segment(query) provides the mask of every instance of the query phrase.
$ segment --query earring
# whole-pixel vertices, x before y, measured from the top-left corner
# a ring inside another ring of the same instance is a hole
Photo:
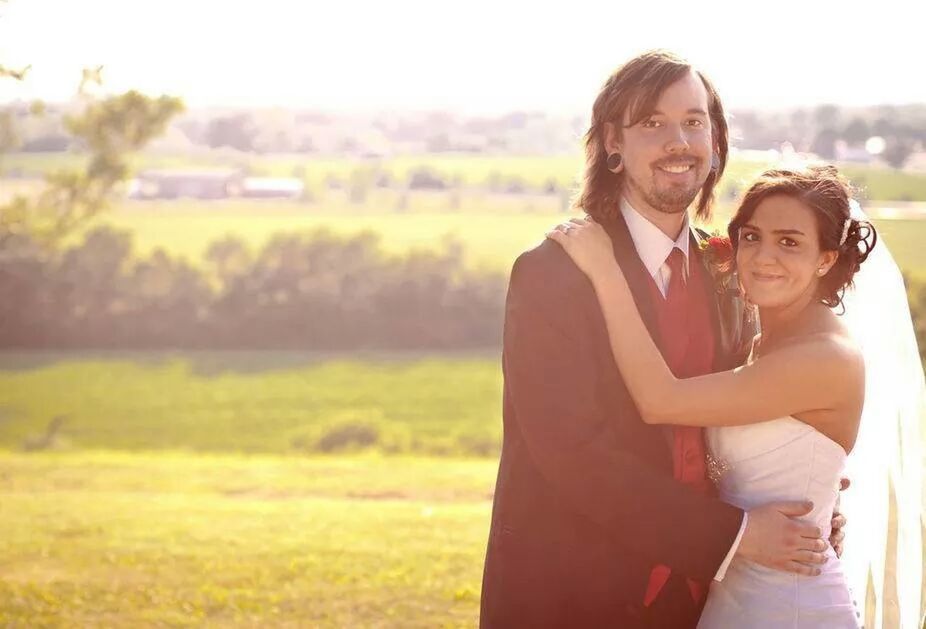
[[[720,158],[718,154],[714,153],[711,160],[711,170],[714,171],[718,170],[720,166]]]
[[[622,157],[619,152],[609,153],[606,162],[607,169],[613,172],[617,173],[622,165]]]
[[[822,277],[822,276],[826,274],[826,269],[824,268],[820,268],[817,270],[817,274]]]

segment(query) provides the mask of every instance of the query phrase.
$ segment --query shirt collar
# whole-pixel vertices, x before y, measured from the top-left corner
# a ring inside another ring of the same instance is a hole
[[[661,268],[674,247],[678,247],[684,255],[686,271],[689,259],[690,223],[686,213],[683,226],[677,239],[673,241],[654,224],[632,207],[625,197],[621,197],[620,208],[637,252],[650,275],[655,279]]]

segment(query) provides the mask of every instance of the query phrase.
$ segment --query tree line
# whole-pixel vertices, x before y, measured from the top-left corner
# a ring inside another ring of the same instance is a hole
[[[413,251],[401,256],[385,254],[377,234],[365,233],[345,238],[326,231],[278,234],[255,252],[235,236],[213,242],[196,266],[158,249],[144,258],[133,254],[131,234],[99,226],[75,244],[50,250],[26,234],[7,238],[0,249],[0,348],[68,348],[159,349],[444,350],[495,347],[500,346],[507,278],[503,273],[467,269],[463,247],[452,240],[443,252]],[[907,276],[908,293],[922,357],[926,360],[926,282]]]
[[[502,273],[469,271],[465,266],[461,246],[452,243],[443,254],[417,250],[400,257],[385,254],[373,233],[341,239],[326,230],[305,234],[279,234],[253,254],[243,241],[231,237],[212,243],[200,265],[193,265],[159,250],[144,258],[134,257],[130,234],[102,226],[89,232],[81,243],[56,250],[42,247],[27,234],[7,239],[0,253],[0,348],[163,348],[356,350],[361,349],[458,349],[496,346],[500,343],[506,279]]]

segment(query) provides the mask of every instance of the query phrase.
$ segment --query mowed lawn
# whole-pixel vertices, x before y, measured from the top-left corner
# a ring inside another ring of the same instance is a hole
[[[500,376],[497,357],[474,355],[373,355],[350,357],[288,352],[83,353],[0,353],[0,626],[112,627],[181,626],[404,627],[473,626],[477,619],[480,582],[496,467],[496,456],[465,457],[471,451],[495,453],[500,442]],[[64,420],[50,450],[30,452],[55,416]],[[336,454],[321,455],[318,443],[328,443]],[[440,453],[444,458],[417,457],[416,452]]]
[[[96,224],[107,224],[132,234],[136,254],[144,256],[159,248],[199,265],[211,243],[228,236],[239,238],[256,251],[276,234],[325,230],[347,237],[370,231],[379,235],[381,246],[389,254],[402,255],[414,249],[446,252],[451,241],[460,242],[465,263],[470,268],[507,272],[518,254],[542,241],[545,232],[572,215],[556,210],[556,199],[539,196],[523,198],[497,196],[509,206],[500,205],[493,209],[492,198],[479,196],[465,211],[451,212],[439,209],[428,209],[407,213],[378,212],[312,211],[299,204],[224,203],[180,202],[155,204],[129,203],[102,217]],[[926,270],[926,219],[891,219],[874,220],[876,225],[901,267],[909,271]],[[723,230],[732,207],[725,204],[711,225],[705,226],[709,231]]]
[[[302,459],[293,457],[90,452],[25,454],[6,451],[0,455],[0,627],[150,627],[154,626],[275,627],[409,627],[474,626],[477,620],[480,582],[496,466],[494,460],[352,457]]]
[[[243,351],[157,352],[0,352],[0,448],[18,449],[39,440],[56,417],[61,423],[56,442],[71,449],[178,450],[208,452],[294,454],[370,449],[382,452],[451,455],[496,455],[500,444],[502,381],[498,351],[479,353],[330,355],[306,352]]]
[[[152,169],[186,169],[245,168],[255,176],[300,177],[317,189],[333,179],[345,184],[353,177],[374,173],[386,175],[396,182],[406,182],[414,171],[428,170],[454,184],[483,186],[493,182],[516,182],[532,188],[544,187],[552,182],[561,187],[570,187],[583,176],[584,156],[581,143],[577,141],[575,152],[559,155],[484,155],[441,153],[417,155],[403,155],[387,158],[359,159],[352,157],[326,157],[292,154],[273,154],[261,155],[222,150],[196,154],[188,153],[172,154],[145,153],[131,157],[133,170]],[[854,164],[841,164],[838,168],[858,186],[860,198],[884,201],[895,200],[926,201],[926,177],[923,173]],[[12,153],[4,156],[2,167],[6,171],[38,176],[64,169],[82,168],[86,163],[86,156],[75,153],[48,153],[44,154]],[[733,151],[720,186],[725,197],[729,190],[740,190],[760,172],[774,163],[775,154],[755,151]]]
[[[337,209],[316,209],[292,202],[277,203],[217,202],[126,203],[100,218],[93,226],[108,225],[132,234],[135,253],[144,256],[159,248],[199,266],[211,243],[229,236],[240,239],[256,252],[275,235],[323,230],[345,237],[371,232],[378,235],[382,249],[391,255],[406,255],[410,250],[447,251],[452,240],[463,245],[464,261],[469,268],[507,271],[517,254],[542,241],[545,233],[557,223],[569,218],[570,214],[558,211],[555,197],[534,196],[527,199],[497,195],[498,205],[490,198],[479,195],[464,210],[452,213],[441,207],[446,203],[439,195],[423,193],[416,196],[421,205],[415,212],[399,213],[371,209],[357,212]]]
[[[256,251],[276,233],[325,229],[346,236],[368,231],[379,234],[385,251],[400,255],[411,249],[446,250],[448,238],[461,242],[468,267],[507,271],[517,254],[539,242],[550,227],[569,216],[570,194],[582,175],[583,157],[578,149],[574,154],[551,156],[484,156],[439,154],[370,160],[279,155],[251,156],[218,152],[196,156],[143,154],[133,160],[135,168],[212,168],[247,163],[256,175],[291,176],[298,171],[307,184],[310,198],[302,201],[242,200],[121,201],[92,226],[107,224],[133,233],[136,253],[144,256],[159,248],[199,265],[210,243],[229,235],[242,239]],[[926,201],[926,174],[846,164],[840,168],[859,190],[863,204],[889,205],[894,201]],[[732,156],[718,190],[718,216],[711,228],[723,228],[737,200],[755,176],[771,164],[770,157],[753,151]],[[910,270],[926,268],[926,221],[908,220],[879,221],[903,268]],[[13,154],[5,158],[4,167],[38,175],[62,168],[81,166],[80,154],[35,155]],[[443,178],[449,187],[444,190],[406,190],[406,183],[413,172],[424,168]],[[15,180],[1,180],[0,202],[18,192],[27,192],[28,184]],[[389,177],[389,188],[372,185],[371,172]],[[366,181],[357,195],[349,191],[353,178]],[[35,191],[42,185],[35,179],[30,185]],[[503,193],[513,186],[522,192]]]

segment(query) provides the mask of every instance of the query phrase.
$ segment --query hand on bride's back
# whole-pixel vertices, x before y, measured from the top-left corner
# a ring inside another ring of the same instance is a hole
[[[547,238],[555,241],[560,244],[576,265],[580,269],[593,280],[611,273],[617,265],[614,255],[612,241],[602,226],[591,219],[584,219],[574,218],[556,226],[546,234]]]
[[[825,552],[827,545],[818,526],[796,519],[807,514],[812,510],[812,504],[801,502],[781,502],[767,504],[749,511],[746,529],[736,553],[754,562],[773,569],[809,576],[815,576],[821,573],[819,566],[826,562]]]

